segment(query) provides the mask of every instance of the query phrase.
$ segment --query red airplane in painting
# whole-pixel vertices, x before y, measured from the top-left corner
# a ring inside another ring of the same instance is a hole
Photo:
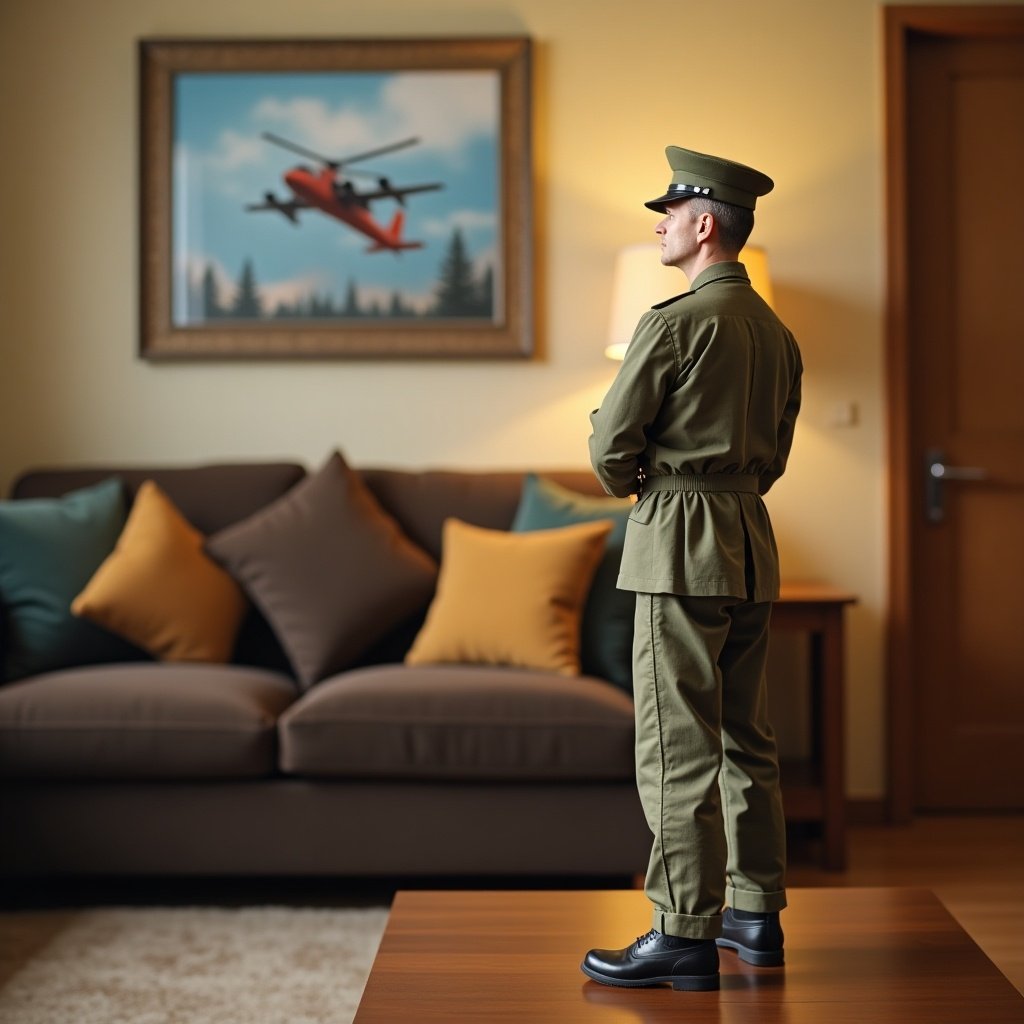
[[[419,143],[418,138],[411,138],[341,160],[331,160],[304,147],[271,133],[263,133],[263,139],[316,160],[322,167],[318,170],[305,166],[297,166],[285,173],[284,180],[295,198],[282,200],[267,191],[263,203],[246,206],[247,211],[277,210],[294,224],[298,224],[297,210],[315,208],[347,224],[369,238],[374,243],[366,252],[395,251],[423,248],[424,242],[402,240],[404,213],[400,208],[387,226],[376,221],[368,210],[371,201],[392,197],[403,207],[405,195],[436,190],[444,187],[440,182],[400,187],[393,186],[387,178],[362,171],[347,171],[349,175],[371,176],[377,178],[377,188],[360,193],[349,179],[340,175],[341,169],[352,164]]]

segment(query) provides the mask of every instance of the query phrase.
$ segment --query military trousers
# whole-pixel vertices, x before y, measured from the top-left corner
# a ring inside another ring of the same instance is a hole
[[[775,912],[785,907],[785,833],[775,739],[767,717],[766,664],[771,604],[731,598],[637,593],[634,640],[634,682],[637,786],[654,840],[644,889],[654,908],[653,926],[667,935],[710,939],[720,935],[723,906],[754,912]]]

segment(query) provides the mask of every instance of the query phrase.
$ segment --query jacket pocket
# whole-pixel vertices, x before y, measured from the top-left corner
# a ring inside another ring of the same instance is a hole
[[[652,500],[654,496],[652,492],[642,496],[638,502],[634,505],[628,517],[630,521],[643,525],[648,525],[651,521],[655,512],[656,503]]]

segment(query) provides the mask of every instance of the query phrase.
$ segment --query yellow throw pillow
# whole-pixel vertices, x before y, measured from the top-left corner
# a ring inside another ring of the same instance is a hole
[[[444,523],[442,558],[437,590],[424,624],[405,659],[407,664],[452,663],[500,664],[579,675],[580,615],[613,523],[605,520],[519,534],[477,527],[451,518]]]
[[[224,662],[230,660],[236,635],[248,604],[237,583],[203,552],[204,536],[188,522],[155,483],[146,480],[140,488],[116,546],[71,604],[73,613],[127,639],[162,660]]]

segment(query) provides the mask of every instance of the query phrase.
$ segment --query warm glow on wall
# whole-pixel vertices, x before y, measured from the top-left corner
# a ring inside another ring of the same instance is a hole
[[[644,243],[623,248],[618,254],[614,273],[608,343],[605,353],[609,358],[621,360],[641,314],[654,305],[683,292],[690,286],[687,278],[676,268],[663,266],[660,261],[660,249],[658,245]],[[769,305],[773,305],[773,296],[768,269],[767,257],[763,249],[755,246],[747,246],[740,252],[739,259],[745,265],[753,287]]]

